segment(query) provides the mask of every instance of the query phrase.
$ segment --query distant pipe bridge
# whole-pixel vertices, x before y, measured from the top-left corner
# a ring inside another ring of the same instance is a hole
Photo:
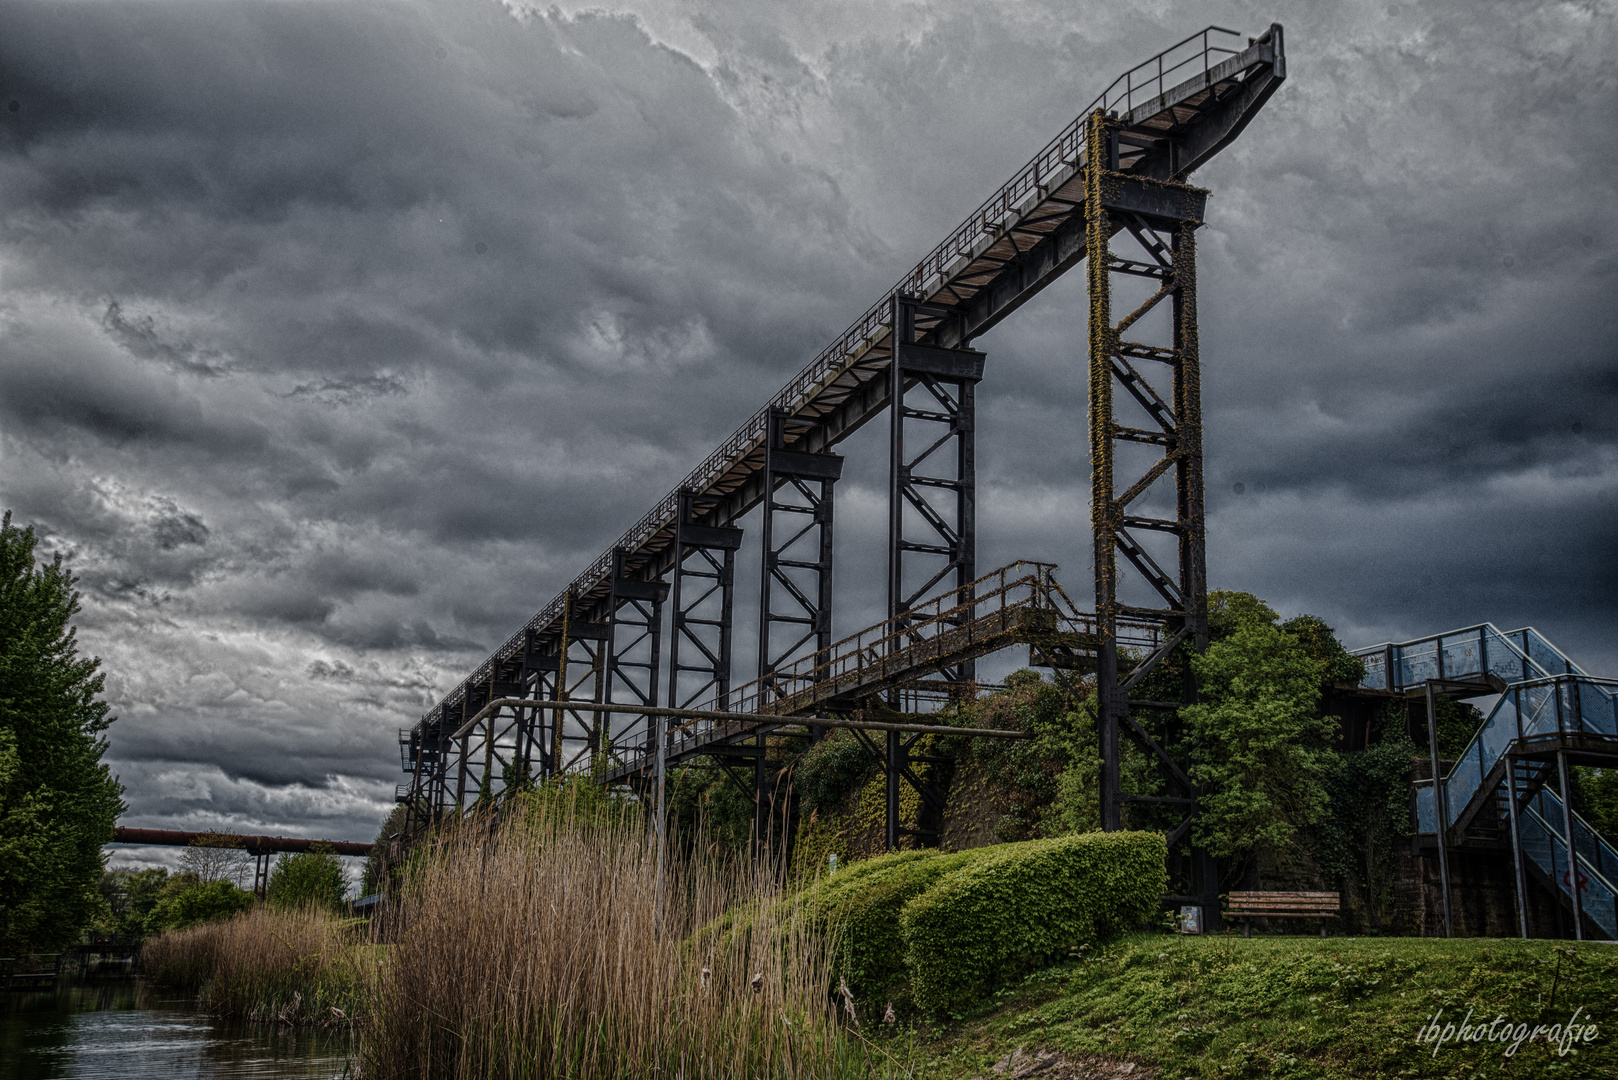
[[[1283,30],[1277,23],[1255,38],[1211,26],[1125,73],[639,521],[399,739],[406,780],[396,791],[418,827],[464,809],[468,799],[572,771],[661,794],[661,768],[699,755],[714,758],[748,788],[763,821],[771,796],[765,736],[807,724],[811,738],[867,700],[919,714],[927,701],[973,696],[977,659],[1008,646],[1028,646],[1033,663],[1094,673],[1099,701],[1103,828],[1120,829],[1128,796],[1119,789],[1119,732],[1141,744],[1177,794],[1151,800],[1185,807],[1188,817],[1169,833],[1171,848],[1187,839],[1194,793],[1183,769],[1130,714],[1181,704],[1132,698],[1148,673],[1181,642],[1201,650],[1207,638],[1195,233],[1205,218],[1207,193],[1186,179],[1238,136],[1286,78]],[[1095,599],[1091,613],[1069,604],[1047,564],[1021,563],[980,578],[976,560],[975,394],[987,361],[970,343],[1080,262],[1086,264],[1088,385]],[[887,620],[841,641],[833,635],[834,503],[844,459],[833,448],[885,412],[888,426]],[[887,844],[898,843],[901,783],[935,799],[910,769],[910,745],[924,733],[876,721],[846,724],[882,762],[888,781]],[[761,580],[756,606],[757,666],[751,681],[737,686],[731,660],[738,625],[734,572],[750,513]],[[1205,854],[1179,857],[1181,891],[1205,903],[1217,887]],[[1136,573],[1120,588],[1119,555]]]

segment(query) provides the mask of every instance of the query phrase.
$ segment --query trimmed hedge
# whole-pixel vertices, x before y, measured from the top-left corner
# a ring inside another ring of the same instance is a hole
[[[861,1000],[906,998],[908,976],[904,961],[904,944],[900,932],[900,914],[907,903],[934,885],[942,876],[984,855],[988,849],[973,851],[947,855],[931,850],[902,851],[856,862],[835,874],[819,879],[791,901],[811,907],[816,923],[829,928],[834,921],[840,933],[835,975],[846,979],[852,992]]]
[[[965,1005],[1006,978],[1040,965],[1077,945],[1099,940],[1140,924],[1155,911],[1166,884],[1164,839],[1160,833],[1093,833],[1039,841],[1005,844],[948,854],[927,850],[898,852],[855,863],[809,885],[782,903],[806,907],[815,923],[840,935],[835,975],[846,980],[855,997],[872,1004],[909,1003],[935,1014]]]
[[[1167,885],[1165,840],[1161,834],[1144,832],[1083,834],[980,849],[981,857],[947,875],[905,905],[899,919],[913,1000],[923,1010],[936,1013],[961,1008],[1006,978],[1041,965],[1076,945],[1092,942],[1140,924],[1154,912]]]

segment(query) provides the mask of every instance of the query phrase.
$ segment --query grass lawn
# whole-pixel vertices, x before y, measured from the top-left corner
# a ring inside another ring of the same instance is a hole
[[[1060,1052],[1073,1062],[1098,1057],[1134,1062],[1159,1080],[1214,1077],[1565,1077],[1618,1078],[1618,945],[1502,939],[1420,939],[1137,935],[1093,950],[1006,988],[980,1013],[887,1035],[880,1043],[915,1076],[948,1080],[979,1076],[995,1080],[991,1067],[1016,1047]],[[1580,1008],[1577,1024],[1595,1024],[1595,1039],[1560,1057],[1542,1035],[1505,1056],[1510,1041],[1460,1043],[1456,1035],[1436,1050],[1416,1037],[1437,1011],[1458,1030],[1469,1009],[1484,1031],[1504,1035],[1507,1025],[1563,1025]],[[1066,1075],[1062,1067],[1041,1075]]]

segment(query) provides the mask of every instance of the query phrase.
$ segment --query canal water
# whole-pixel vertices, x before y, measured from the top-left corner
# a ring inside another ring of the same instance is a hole
[[[158,999],[128,978],[80,983],[63,979],[50,991],[0,990],[0,1080],[309,1080],[337,1080],[350,1074],[351,1043],[346,1033],[227,1023],[197,1014],[188,999]]]

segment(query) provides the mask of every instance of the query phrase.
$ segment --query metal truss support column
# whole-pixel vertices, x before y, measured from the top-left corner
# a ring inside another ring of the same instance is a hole
[[[829,453],[811,453],[790,449],[786,436],[809,425],[779,412],[771,412],[765,446],[762,566],[758,663],[759,677],[766,680],[781,668],[810,654],[822,657],[832,642],[833,488],[842,471],[843,457]]]
[[[603,702],[606,682],[606,654],[612,626],[589,611],[581,610],[579,599],[570,590],[564,603],[561,635],[557,645],[557,700]],[[603,719],[600,713],[556,710],[553,725],[553,749],[557,774],[564,773],[584,760],[592,772],[606,765],[602,750]]]
[[[1096,602],[1101,824],[1108,831],[1122,829],[1124,804],[1137,800],[1121,791],[1119,736],[1126,733],[1153,757],[1182,797],[1156,801],[1184,804],[1190,812],[1169,834],[1171,852],[1190,835],[1197,795],[1184,771],[1131,715],[1131,692],[1183,643],[1200,652],[1208,643],[1195,244],[1208,193],[1195,187],[1119,172],[1119,124],[1099,111],[1087,122],[1085,186],[1091,488]],[[1129,657],[1127,676],[1118,649],[1117,623],[1121,616],[1161,621],[1166,631],[1163,643],[1147,656]],[[1193,850],[1190,863],[1207,923],[1218,926],[1217,866],[1207,853]],[[1120,320],[1113,313],[1115,274],[1142,280],[1154,291]],[[1146,602],[1126,602],[1119,593],[1118,557],[1121,553],[1151,591]],[[1140,339],[1152,324],[1149,315],[1170,299],[1169,341],[1150,344]],[[1135,534],[1172,538],[1177,558],[1160,562]],[[1174,518],[1147,509],[1167,501],[1158,491],[1172,474]],[[1116,455],[1124,446],[1137,462],[1143,450],[1162,449],[1138,471]],[[1126,258],[1113,251],[1113,239],[1128,237],[1135,247]],[[1196,686],[1188,673],[1182,683],[1182,701],[1195,701]],[[1120,401],[1133,411],[1128,423],[1121,423],[1116,409]]]
[[[267,893],[267,884],[269,875],[272,852],[264,850],[255,852],[254,893],[255,898],[261,902],[265,901]]]
[[[768,419],[764,447],[762,527],[762,555],[758,663],[761,688],[757,707],[762,708],[777,694],[770,677],[786,665],[813,655],[822,664],[832,643],[832,589],[834,484],[841,474],[844,459],[837,454],[807,452],[791,448],[812,425],[772,409]],[[772,795],[765,753],[766,738],[757,736],[754,766],[755,843],[763,845],[767,833]]]
[[[631,703],[654,707],[658,704],[659,670],[662,657],[663,606],[670,588],[667,583],[632,576],[625,565],[625,552],[617,549],[613,554],[609,594],[604,603],[603,616],[609,630],[604,641],[604,701]],[[630,717],[626,723],[615,725],[610,716],[603,721],[601,747],[609,755],[653,749],[655,725],[649,716]]]
[[[667,705],[673,708],[688,708],[711,701],[715,710],[727,711],[731,677],[735,555],[742,542],[742,529],[698,524],[703,509],[692,492],[681,492],[678,499],[673,573]]]
[[[523,780],[553,777],[557,772],[557,748],[550,739],[549,717],[538,709],[522,710],[518,728],[518,773]],[[558,657],[544,654],[538,634],[529,629],[525,634],[520,681],[523,687],[522,695],[540,700],[554,699],[556,694],[556,676],[559,666]],[[537,770],[534,761],[536,749],[538,755]]]
[[[430,730],[424,733],[424,741],[431,744],[431,770],[427,783],[427,809],[430,820],[435,823],[442,819],[450,804],[449,791],[450,752],[453,746],[452,734],[457,726],[448,706],[441,706]]]
[[[944,590],[958,594],[952,606],[967,603],[966,589],[975,578],[975,388],[984,373],[984,353],[965,348],[947,349],[917,344],[918,322],[938,323],[949,311],[900,294],[892,303],[893,352],[890,370],[890,478],[889,497],[888,616],[896,617]],[[947,681],[971,682],[976,668],[970,660],[942,672]],[[912,569],[920,563],[920,570],[907,575],[907,555]]]

